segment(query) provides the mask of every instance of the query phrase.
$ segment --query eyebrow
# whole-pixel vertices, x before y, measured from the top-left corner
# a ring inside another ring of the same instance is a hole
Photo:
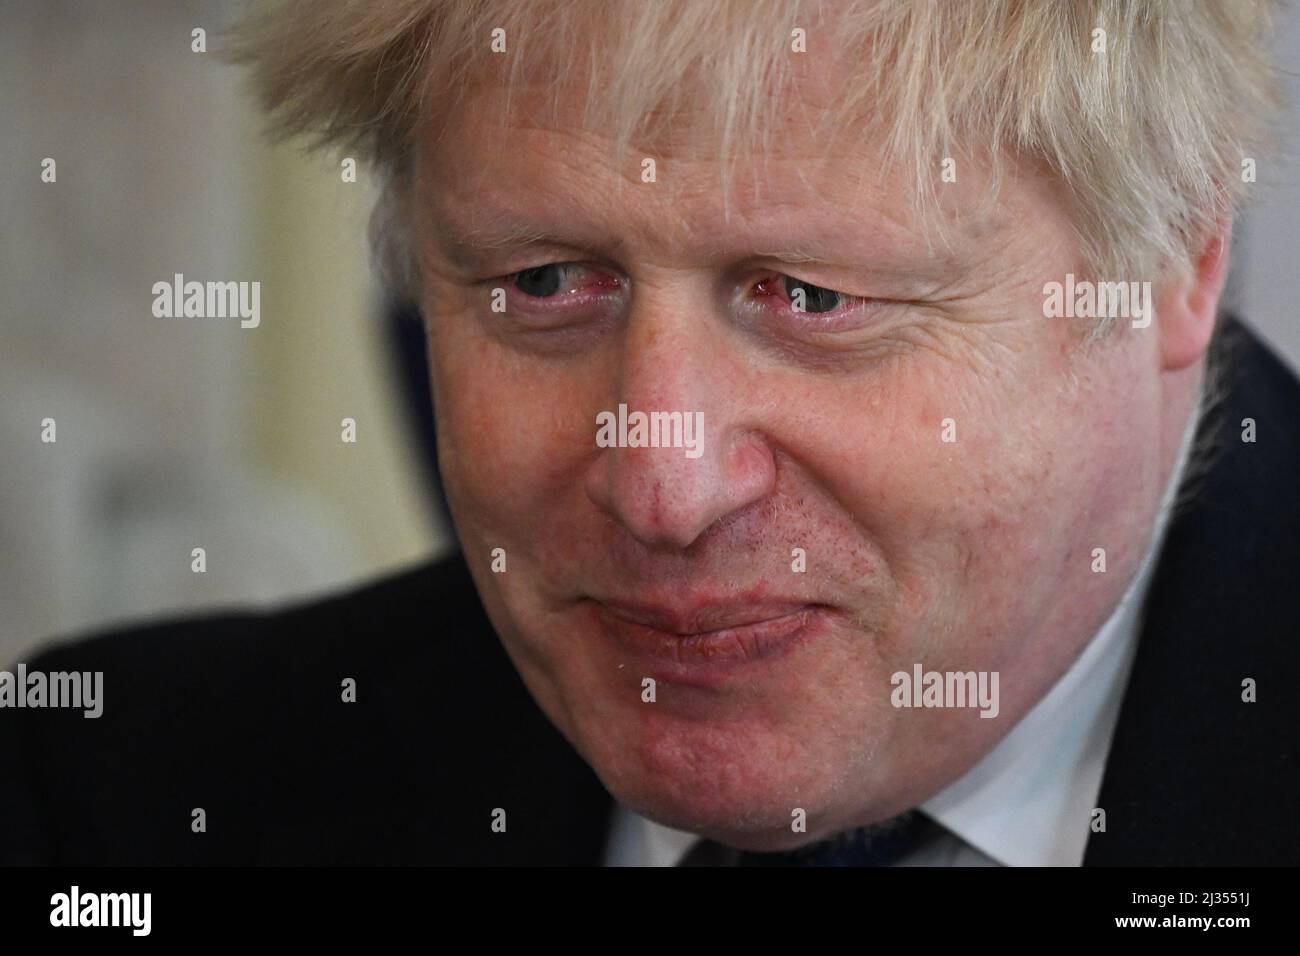
[[[791,264],[828,263],[832,261],[824,256],[815,255],[798,248],[792,248],[781,251],[770,252],[754,249],[753,257],[773,260]]]
[[[597,244],[575,233],[534,228],[512,223],[499,226],[471,226],[464,229],[442,220],[436,233],[441,245],[463,258],[473,258],[474,253],[526,248],[536,246],[563,247],[595,251]],[[755,248],[749,253],[753,257],[794,264],[831,263],[834,259],[796,246],[790,246],[771,251]],[[619,248],[623,242],[617,238],[612,245]]]
[[[479,249],[494,249],[558,241],[560,237],[539,230],[516,227],[494,230],[473,228],[449,237],[453,245]]]
[[[551,229],[540,229],[513,223],[503,223],[499,225],[476,225],[463,228],[446,220],[440,220],[434,230],[435,241],[451,259],[465,265],[477,264],[483,254],[503,250],[520,250],[532,247],[547,247],[580,250],[593,255],[609,254],[600,250],[605,244],[592,241],[592,237]],[[623,244],[621,239],[615,239],[608,252],[616,252]]]
[[[485,258],[493,252],[526,250],[532,248],[572,250],[592,259],[617,259],[625,253],[625,242],[621,236],[608,237],[548,223],[543,227],[518,217],[516,213],[499,207],[472,222],[453,214],[436,217],[433,237],[447,258],[466,270],[481,267]],[[919,269],[916,261],[892,260],[889,253],[870,256],[864,250],[862,261],[836,252],[830,247],[818,249],[799,239],[775,242],[770,232],[766,237],[754,236],[757,241],[743,253],[745,257],[789,264],[848,269],[862,268],[866,262],[874,260],[876,271],[909,275],[918,278],[935,268],[932,259]]]
[[[454,262],[465,268],[477,266],[488,253],[504,251],[521,251],[533,248],[573,249],[592,259],[616,257],[624,244],[618,238],[610,245],[593,243],[579,236],[552,231],[513,227],[502,229],[473,228],[463,233],[440,230],[440,244],[445,254]],[[776,262],[795,266],[805,265],[852,268],[855,264],[841,256],[818,255],[799,247],[791,247],[776,251],[764,251],[754,247],[744,258]]]

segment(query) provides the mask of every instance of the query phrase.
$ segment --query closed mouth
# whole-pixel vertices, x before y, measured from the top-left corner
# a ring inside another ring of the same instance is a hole
[[[623,646],[667,664],[685,668],[759,661],[788,651],[826,617],[827,608],[822,605],[715,606],[690,613],[639,609],[599,604],[599,615],[605,632]]]

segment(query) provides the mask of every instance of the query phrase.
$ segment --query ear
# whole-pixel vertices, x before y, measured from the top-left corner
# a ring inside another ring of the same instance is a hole
[[[1156,310],[1162,370],[1179,372],[1203,358],[1213,335],[1218,306],[1227,276],[1232,229],[1232,219],[1224,213],[1206,234],[1191,270],[1183,273],[1166,286]]]

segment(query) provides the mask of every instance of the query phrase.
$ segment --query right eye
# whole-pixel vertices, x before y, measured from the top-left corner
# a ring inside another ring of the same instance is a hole
[[[514,275],[513,280],[515,287],[529,296],[542,298],[551,297],[559,291],[562,279],[562,267],[558,264],[550,264],[525,270]]]
[[[607,292],[619,288],[618,279],[578,263],[563,262],[547,264],[523,270],[508,277],[511,285],[525,296],[537,299],[553,299],[559,296]]]

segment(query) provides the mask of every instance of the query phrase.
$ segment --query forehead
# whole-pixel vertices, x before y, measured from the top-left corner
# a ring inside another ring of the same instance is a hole
[[[772,99],[763,117],[764,143],[758,150],[728,150],[700,116],[706,112],[687,105],[646,125],[651,133],[624,143],[610,132],[584,124],[583,93],[488,82],[478,84],[455,115],[428,126],[417,152],[418,205],[437,233],[455,242],[561,226],[587,237],[638,236],[672,250],[704,255],[730,239],[753,245],[780,243],[782,251],[797,250],[806,238],[822,249],[837,244],[883,261],[917,255],[959,256],[962,243],[987,240],[1042,198],[1044,184],[1028,177],[1029,189],[1002,189],[994,196],[987,164],[965,158],[955,181],[940,184],[943,157],[934,159],[935,204],[929,215],[921,215],[916,179],[908,170],[883,168],[879,153],[848,117],[839,117],[823,76]]]
[[[849,152],[847,124],[836,126],[837,112],[822,85],[800,80],[778,97],[765,99],[753,135],[763,142],[750,143],[751,134],[741,133],[739,142],[717,129],[720,94],[703,88],[682,92],[683,101],[672,106],[660,105],[630,118],[619,113],[617,95],[570,86],[510,84],[489,75],[475,83],[455,112],[420,127],[419,154],[472,189],[487,187],[503,165],[522,175],[543,164],[551,174],[558,165],[585,174],[620,173],[623,181],[642,183],[643,160],[655,160],[655,192],[676,191],[684,197],[703,192],[713,193],[733,171],[741,174],[741,183],[761,186],[764,178],[753,164],[798,160],[810,185],[826,179],[835,158]],[[864,172],[865,166],[840,163],[840,171]],[[656,174],[672,166],[672,176]]]

